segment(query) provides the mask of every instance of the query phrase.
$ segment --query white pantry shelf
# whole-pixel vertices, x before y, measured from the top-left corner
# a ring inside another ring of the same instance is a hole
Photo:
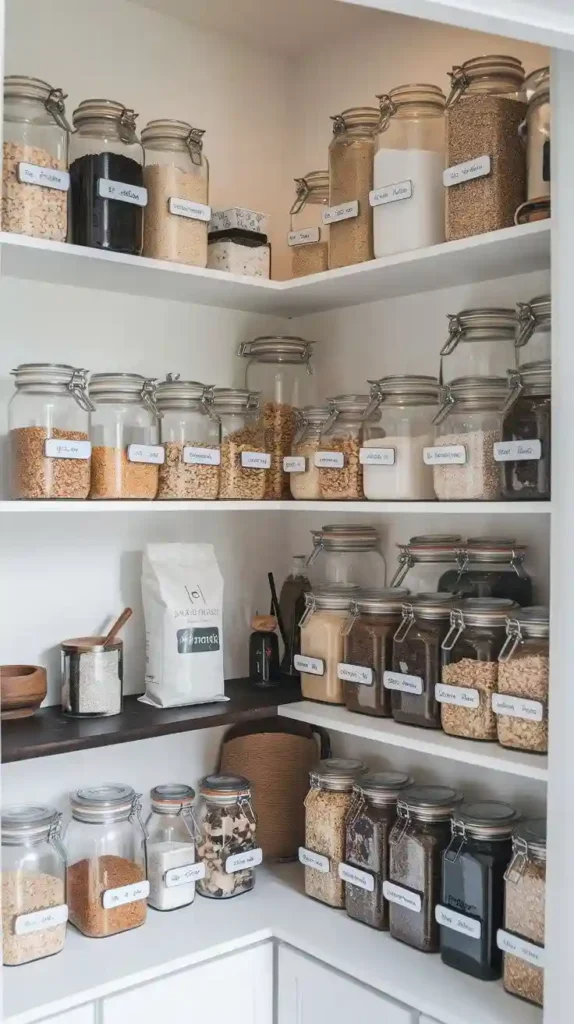
[[[0,502],[0,513],[61,513],[80,512],[86,514],[108,512],[188,512],[215,511],[221,512],[254,511],[329,512],[379,514],[457,514],[491,515],[522,514],[550,514],[551,502],[435,502],[315,501],[279,501],[275,500],[253,501],[196,501],[162,500],[156,501],[120,500],[85,501],[69,500],[37,500],[25,501],[5,500]]]

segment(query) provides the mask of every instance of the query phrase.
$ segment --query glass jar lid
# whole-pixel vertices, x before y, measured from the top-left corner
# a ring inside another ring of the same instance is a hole
[[[369,772],[359,777],[352,788],[357,794],[362,795],[376,805],[391,805],[395,803],[402,792],[414,783],[412,779],[406,772],[387,770]]]
[[[506,626],[507,638],[499,654],[498,661],[505,662],[509,660],[518,646],[522,643],[525,638],[546,640],[549,636],[549,609],[544,606],[533,606],[519,610],[515,615],[507,617]]]
[[[516,392],[511,391],[508,378],[495,376],[468,376],[454,379],[442,388],[442,404],[433,420],[434,424],[440,424],[451,411],[458,405],[467,411],[478,410],[504,411],[505,405]]]
[[[191,786],[183,784],[161,784],[152,788],[150,792],[151,807],[154,812],[162,814],[179,814],[185,809],[191,807],[195,796],[195,792]]]
[[[89,396],[97,401],[142,402],[157,416],[157,409],[155,401],[156,380],[134,373],[113,373],[105,372],[91,375],[89,383]]]
[[[521,92],[523,88],[525,75],[523,66],[520,60],[512,56],[494,54],[496,55],[483,55],[469,59],[459,66],[454,64],[452,71],[448,73],[451,80],[451,90],[446,103],[447,110],[470,86],[474,87],[473,91],[486,93],[491,92]],[[507,84],[507,88],[502,89],[503,82]],[[497,79],[500,84],[496,86]]]
[[[400,818],[411,818],[423,822],[448,821],[451,817],[454,810],[464,800],[462,792],[447,786],[437,785],[412,785],[398,802],[397,807]]]
[[[351,394],[344,394],[326,398],[333,414],[361,420],[370,403],[371,399],[371,395]]]
[[[213,408],[223,412],[238,413],[258,409],[260,392],[246,389],[236,388],[214,388],[212,392],[212,404]]]
[[[549,88],[550,76],[550,69],[548,65],[531,71],[525,78],[524,83],[524,93],[527,101],[529,102],[540,87]]]
[[[380,112],[381,118],[380,131],[384,131],[392,117],[406,107],[418,107],[423,106],[431,108],[433,112],[439,114],[445,110],[446,98],[441,88],[432,84],[422,83],[411,83],[395,87],[387,93],[377,94],[380,106]]]
[[[314,548],[341,552],[360,551],[377,549],[379,544],[379,534],[375,527],[350,524],[326,524],[319,530],[311,530]]]
[[[296,189],[296,197],[290,211],[290,215],[294,215],[300,212],[307,203],[316,204],[328,202],[329,188],[329,172],[325,170],[323,171],[314,171],[308,172],[303,178],[294,178]]]
[[[456,609],[453,609],[453,615],[465,625],[478,626],[505,626],[508,615],[519,609],[519,605],[515,601],[505,598],[465,598],[458,601]]]
[[[48,838],[60,822],[61,814],[56,809],[40,805],[13,805],[3,809],[1,815],[1,835],[2,843],[8,845],[16,845],[28,841],[37,841]]]
[[[362,589],[354,600],[353,605],[358,613],[375,614],[385,614],[398,615],[402,613],[403,602],[409,597],[408,589],[394,588],[372,589]]]
[[[359,586],[349,583],[317,585],[312,591],[305,592],[306,611],[301,621],[300,625],[304,624],[311,613],[317,609],[334,610],[347,610],[350,606],[351,601],[359,591]]]
[[[238,350],[238,355],[252,359],[256,362],[277,363],[308,363],[310,359],[314,342],[295,336],[261,336],[250,341],[241,343]]]
[[[155,400],[158,408],[163,409],[189,407],[193,408],[199,405],[205,406],[210,400],[212,393],[212,388],[197,381],[180,380],[178,374],[167,374],[165,381],[157,382],[155,389]]]
[[[128,785],[112,783],[98,786],[81,788],[72,794],[70,798],[72,815],[75,819],[85,822],[99,823],[105,821],[119,821],[129,818],[137,803],[137,796],[133,788]]]
[[[465,542],[463,555],[465,562],[471,564],[509,564],[514,567],[523,561],[527,550],[525,545],[517,543],[514,538],[493,538],[471,537]]]
[[[509,382],[513,399],[511,404],[509,400],[508,409],[520,395],[531,396],[550,397],[552,386],[552,369],[550,360],[541,360],[531,363],[524,363],[518,371],[509,371]]]
[[[365,419],[382,402],[395,405],[401,403],[414,405],[437,404],[440,393],[440,387],[438,379],[432,376],[403,374],[384,377],[377,380],[367,380],[371,388],[371,402],[365,413]]]
[[[92,122],[106,121],[118,125],[121,140],[128,143],[139,141],[135,130],[136,122],[138,115],[130,108],[119,102],[106,99],[94,98],[82,101],[73,112],[72,119],[75,128],[87,126]]]
[[[432,564],[453,563],[457,561],[463,541],[461,535],[440,535],[421,535],[412,537],[406,544],[398,543],[397,569],[390,584],[391,587],[399,586],[406,577],[410,569],[416,564]]]
[[[449,322],[449,333],[447,341],[439,354],[443,356],[451,354],[460,342],[495,341],[515,338],[517,326],[517,311],[509,308],[493,308],[486,307],[464,310],[456,314],[446,314]]]
[[[411,596],[409,601],[403,603],[403,616],[410,613],[411,608],[415,616],[426,619],[448,619],[452,608],[456,599],[453,594],[444,592],[417,593]]]
[[[330,758],[321,760],[309,773],[311,788],[319,787],[331,790],[348,791],[352,789],[356,779],[364,773],[367,767],[361,759]]]
[[[517,303],[517,330],[515,340],[516,347],[522,347],[527,343],[535,331],[549,332],[551,328],[551,296],[548,294],[532,298],[528,303]]]
[[[296,410],[297,415],[301,425],[308,424],[313,424],[320,425],[329,418],[331,411],[328,406],[306,406]]]
[[[381,118],[380,109],[369,106],[361,106],[344,109],[340,114],[331,116],[333,123],[333,134],[336,136],[346,132],[355,132],[359,134],[375,135],[379,129]]]
[[[92,411],[94,407],[88,396],[87,387],[87,370],[73,367],[66,364],[30,363],[20,365],[10,372],[15,378],[15,386],[17,390],[29,391],[48,394],[62,392],[69,392],[80,407],[87,411]]]
[[[499,801],[473,801],[463,803],[456,811],[452,820],[452,827],[453,839],[456,835],[467,836],[478,839],[506,839],[512,836],[516,824],[520,819],[521,815],[510,805]]]
[[[224,804],[243,799],[249,799],[251,795],[251,783],[246,777],[230,773],[215,773],[203,777],[199,783],[199,795],[211,801]]]
[[[149,145],[153,149],[152,143],[160,144],[161,148],[189,148],[195,151],[202,149],[205,130],[193,128],[188,122],[171,119],[158,119],[148,122],[141,132],[141,141],[143,146]]]
[[[35,77],[15,75],[4,76],[4,99],[34,100],[43,104],[47,112],[52,116],[56,123],[66,131],[70,133],[71,127],[67,120],[65,113],[65,102],[67,95],[59,88],[55,88],[45,81]],[[5,110],[4,115],[7,120],[11,120],[9,112]]]

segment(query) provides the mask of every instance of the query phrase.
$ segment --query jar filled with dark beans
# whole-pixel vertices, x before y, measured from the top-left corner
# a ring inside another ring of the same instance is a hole
[[[342,629],[344,640],[343,663],[338,666],[338,677],[344,682],[346,706],[349,710],[380,717],[391,717],[391,692],[384,687],[385,672],[391,668],[393,637],[401,618],[403,601],[408,598],[408,590],[395,589],[361,591],[351,605],[349,616]]]
[[[440,728],[440,706],[435,696],[435,685],[440,682],[441,664],[441,645],[449,629],[451,609],[455,606],[453,595],[446,593],[413,595],[409,602],[403,603],[402,620],[394,636],[393,645],[392,671],[385,673],[385,687],[391,691],[392,714],[395,720],[402,723],[436,729]]]

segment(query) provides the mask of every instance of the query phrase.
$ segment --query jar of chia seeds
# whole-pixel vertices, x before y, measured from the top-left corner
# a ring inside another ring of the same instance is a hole
[[[546,853],[546,823],[544,819],[528,819],[517,826],[513,839],[513,856],[505,876],[505,904],[504,927],[498,931],[497,942],[504,955],[503,984],[507,992],[540,1006],[543,1004],[545,953],[544,945],[545,937]]]
[[[541,753],[547,752],[548,748],[549,642],[549,613],[546,607],[536,606],[520,609],[514,616],[507,619],[506,628],[507,639],[498,656],[498,680],[497,691],[492,697],[492,704],[496,717],[498,741],[502,746]]]
[[[436,684],[440,682],[441,662],[441,645],[449,630],[450,614],[455,602],[450,593],[415,594],[403,603],[401,622],[393,637],[392,671],[385,671],[383,678],[385,689],[390,692],[392,715],[397,722],[429,728],[440,728],[440,706],[435,695]]]
[[[374,161],[381,118],[380,111],[373,107],[352,107],[333,117],[333,137],[329,147],[329,209],[325,211],[324,222],[330,224],[329,247],[329,269],[352,265],[373,259],[373,221],[369,198],[373,185]]]
[[[502,439],[495,449],[495,459],[500,462],[502,474],[502,496],[510,500],[550,500],[551,491],[551,365],[548,360],[535,363],[523,364],[520,371],[512,376],[513,391],[516,397],[507,408],[502,427]]]
[[[379,717],[391,717],[391,693],[384,686],[384,677],[392,662],[393,637],[401,618],[403,602],[408,599],[408,591],[396,588],[387,590],[365,590],[360,592],[351,604],[348,617],[342,628],[344,641],[342,662],[338,666],[338,677],[344,683],[345,703],[349,710]]]
[[[295,179],[296,189],[296,197],[290,212],[290,231],[288,235],[288,244],[291,250],[291,277],[296,278],[328,270],[329,226],[323,224],[322,213],[329,205],[329,174],[327,170],[309,172],[304,177]]]
[[[447,340],[440,352],[440,383],[446,384],[459,378],[505,376],[508,371],[517,367],[516,343],[518,320],[516,310],[509,308],[478,308],[460,311],[456,314],[448,314],[449,332]]]

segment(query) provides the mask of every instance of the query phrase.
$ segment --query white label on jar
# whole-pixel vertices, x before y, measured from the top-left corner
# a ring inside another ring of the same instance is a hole
[[[66,904],[63,904],[27,914],[16,916],[14,923],[14,931],[16,935],[27,935],[32,933],[49,929],[66,923],[68,919],[68,908]]]
[[[241,466],[244,468],[269,469],[271,465],[271,455],[267,453],[253,452],[241,452]]]
[[[457,464],[464,465],[466,462],[466,449],[464,445],[448,445],[446,446],[431,446],[423,448],[423,460],[426,465],[448,465]]]
[[[534,944],[520,937],[502,929],[497,930],[497,947],[505,953],[509,953],[530,964],[530,965],[542,968],[545,966],[545,948]]]
[[[419,695],[423,693],[423,679],[417,676],[390,671],[383,672],[383,681],[385,689],[396,690]]]
[[[298,859],[304,866],[316,870],[321,873],[328,873],[330,869],[330,861],[326,856],[318,854],[304,847],[299,847],[298,852]]]
[[[374,679],[373,669],[369,668],[340,662],[337,666],[337,673],[339,680],[368,686],[373,685]]]
[[[306,471],[306,457],[295,457],[291,456],[283,458],[283,470],[288,473],[297,473]]]
[[[315,227],[289,232],[287,238],[289,247],[320,242],[320,227]]]
[[[297,671],[309,674],[323,676],[325,669],[324,660],[299,655],[295,655],[294,660],[294,666]]]
[[[472,938],[477,939],[481,939],[481,922],[466,915],[460,913],[452,909],[438,904],[435,908],[435,918],[438,924]]]
[[[191,465],[210,465],[219,466],[221,461],[220,450],[217,448],[212,449],[192,446],[184,446],[183,451],[183,463]]]
[[[261,848],[253,848],[253,849],[228,857],[225,863],[225,869],[226,873],[231,874],[243,870],[253,868],[261,864],[263,859],[263,852]]]
[[[144,899],[148,897],[150,889],[150,884],[146,879],[142,881],[111,889],[104,891],[102,895],[102,902],[103,908],[107,910]]]
[[[326,209],[322,213],[322,222],[326,225],[336,222],[357,217],[359,213],[359,202],[356,200],[336,205]]]
[[[112,199],[143,207],[147,206],[148,198],[147,189],[143,187],[109,179],[103,178],[98,178],[98,194],[101,198],[108,199]]]
[[[462,183],[469,180],[488,175],[491,170],[491,159],[489,155],[482,156],[447,168],[443,173],[443,183],[445,187],[448,187]]]
[[[196,220],[207,222],[211,220],[212,211],[210,206],[179,198],[171,197],[168,203],[169,212],[174,215]]]
[[[374,207],[411,198],[413,193],[412,184],[412,180],[408,179],[403,181],[382,186],[369,192],[369,202],[371,207]]]
[[[492,694],[492,708],[495,714],[502,715],[537,722],[542,722],[544,715],[544,707],[541,702],[528,699],[500,694]]]
[[[70,186],[70,177],[69,172],[48,168],[25,162],[18,163],[18,180],[22,183],[37,185],[61,191],[68,191]]]
[[[385,880],[383,883],[383,895],[388,901],[415,912],[420,913],[422,908],[422,901],[420,895],[391,882]]]
[[[475,709],[479,707],[480,703],[480,695],[477,689],[458,686],[452,686],[441,684],[435,684],[435,697],[438,702]]]
[[[373,892],[375,887],[375,880],[373,874],[357,868],[349,864],[341,862],[338,866],[338,874],[340,879],[344,881],[369,892]]]
[[[133,443],[127,446],[127,460],[133,463],[162,464],[165,462],[165,451],[162,445],[155,446],[138,444]]]
[[[342,452],[330,451],[317,451],[314,456],[314,463],[316,468],[343,468],[345,461],[344,455]]]
[[[88,441],[71,441],[55,439],[49,439],[45,441],[44,451],[46,457],[58,459],[65,459],[88,460],[91,456],[91,443]]]
[[[381,448],[371,447],[365,448],[361,447],[359,452],[360,464],[365,465],[377,465],[394,466],[396,455],[394,448]]]
[[[498,462],[532,460],[540,460],[542,455],[541,446],[541,441],[537,439],[528,441],[521,440],[500,442],[494,443],[493,448],[494,460]]]
[[[164,884],[166,888],[176,887],[182,885],[192,883],[205,877],[206,871],[205,863],[198,862],[167,870],[164,876]]]

